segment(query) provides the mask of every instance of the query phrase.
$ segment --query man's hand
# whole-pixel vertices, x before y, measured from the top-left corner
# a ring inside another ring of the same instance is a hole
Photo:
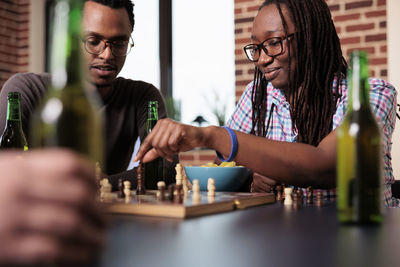
[[[0,152],[0,243],[0,264],[29,264],[46,263],[77,264],[89,261],[102,243],[104,224],[96,203],[96,189],[94,164],[90,164],[71,152],[63,150],[48,150],[19,153],[7,152]]]
[[[251,192],[268,192],[266,193],[272,192],[273,187],[275,186],[276,182],[275,180],[269,178],[257,173],[253,173],[253,182],[251,186]]]

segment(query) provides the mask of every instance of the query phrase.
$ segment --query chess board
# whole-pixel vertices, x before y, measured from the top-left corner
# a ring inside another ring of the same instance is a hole
[[[183,200],[183,203],[175,203],[168,200],[162,201],[158,200],[156,195],[157,191],[152,191],[148,190],[145,195],[136,195],[135,193],[129,198],[118,198],[116,193],[112,193],[112,198],[101,201],[107,213],[126,214],[153,216],[177,218],[186,218],[236,210],[275,202],[275,195],[272,193],[253,193],[231,192],[216,192],[215,197],[209,197],[206,192],[200,192],[200,200],[192,199],[192,195],[191,191]]]

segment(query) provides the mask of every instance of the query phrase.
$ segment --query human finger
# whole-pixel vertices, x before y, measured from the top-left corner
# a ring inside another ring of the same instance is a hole
[[[253,178],[252,187],[253,191],[258,192],[271,192],[273,186],[274,185],[269,183],[273,183],[273,180],[269,179],[268,178],[257,173],[255,173],[253,174]]]
[[[32,150],[24,159],[24,163],[27,169],[31,170],[32,174],[53,180],[71,179],[69,177],[76,177],[76,179],[83,181],[93,188],[96,188],[95,173],[95,168],[93,163],[87,161],[72,151],[61,149],[48,149],[39,151]]]
[[[60,238],[78,241],[81,243],[86,243],[95,246],[102,244],[103,238],[101,234],[100,234],[104,227],[99,225],[90,217],[76,209],[63,205],[56,205],[52,203],[37,203],[30,205],[29,209],[25,209],[23,214],[20,215],[20,231],[29,232],[34,232],[56,236]]]

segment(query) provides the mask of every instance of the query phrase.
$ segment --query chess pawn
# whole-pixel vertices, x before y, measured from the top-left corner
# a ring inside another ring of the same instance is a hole
[[[183,191],[182,184],[176,184],[174,190],[174,203],[182,203],[183,201]]]
[[[199,203],[201,198],[200,194],[200,190],[199,181],[196,179],[193,180],[192,191],[193,191],[192,198],[192,202],[196,204],[197,203]]]
[[[122,179],[118,179],[118,195],[117,193],[118,198],[124,198],[125,196],[124,192],[124,188]]]
[[[316,194],[315,205],[318,207],[322,207],[323,205],[323,200],[322,193],[321,191],[317,191]]]
[[[284,204],[285,205],[292,205],[293,203],[292,197],[292,193],[293,189],[289,187],[286,187],[284,190],[285,197]]]
[[[299,195],[297,190],[293,192],[292,197],[292,207],[295,209],[300,209],[301,204],[300,195]]]
[[[213,178],[209,178],[208,180],[208,184],[207,186],[208,194],[206,195],[211,196],[215,196],[215,191],[216,189],[215,184],[215,180]]]
[[[124,187],[123,192],[125,196],[126,197],[130,197],[132,194],[131,189],[131,185],[130,181],[124,181],[123,183]]]
[[[277,185],[276,188],[277,193],[276,194],[276,201],[281,201],[283,200],[282,193],[283,189],[281,185]]]
[[[174,182],[172,185],[171,183],[168,187],[168,192],[169,194],[168,199],[171,201],[173,201],[174,197],[174,192],[175,186]]]
[[[165,199],[165,193],[166,185],[164,181],[159,181],[157,184],[157,188],[158,190],[156,196],[157,194],[157,199],[160,201],[164,201]]]
[[[111,184],[110,186],[109,182],[107,178],[103,178],[100,182],[100,199],[105,199],[107,196],[108,190],[108,186],[111,189]],[[111,191],[110,189],[110,193]]]
[[[306,203],[308,204],[312,204],[313,200],[313,190],[311,186],[309,186],[308,188],[307,186],[306,193]]]
[[[107,179],[107,183],[104,183],[103,188],[103,200],[108,201],[112,199],[112,195],[111,190],[112,190],[111,185],[108,181]]]

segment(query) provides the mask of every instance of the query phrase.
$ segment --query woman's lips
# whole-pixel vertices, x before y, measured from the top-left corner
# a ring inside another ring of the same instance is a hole
[[[280,68],[273,68],[275,69],[270,69],[265,71],[265,75],[264,73],[266,79],[270,81],[271,81],[276,78],[279,74],[280,70]]]

